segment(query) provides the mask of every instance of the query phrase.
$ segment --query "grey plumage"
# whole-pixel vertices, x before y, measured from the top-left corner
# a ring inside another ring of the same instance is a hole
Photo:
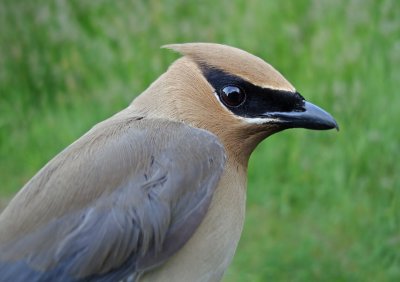
[[[179,249],[189,238],[201,221],[208,207],[214,190],[221,175],[224,163],[224,150],[215,136],[203,130],[177,123],[163,120],[140,118],[121,119],[117,117],[98,125],[56,157],[29,182],[4,212],[0,221],[4,228],[10,228],[9,232],[3,229],[0,244],[0,281],[77,281],[81,280],[114,281],[124,278],[132,273],[138,274],[161,263]],[[33,216],[22,213],[13,218],[22,226],[13,226],[14,222],[5,222],[8,214],[15,212],[22,207],[28,208],[46,187],[54,193],[67,194],[72,196],[51,199],[42,205],[36,216],[38,223],[34,226],[29,222]],[[193,157],[191,163],[186,162],[189,154]],[[81,207],[71,210],[70,205]],[[63,200],[63,206],[57,201]],[[161,135],[160,130],[166,133]]]

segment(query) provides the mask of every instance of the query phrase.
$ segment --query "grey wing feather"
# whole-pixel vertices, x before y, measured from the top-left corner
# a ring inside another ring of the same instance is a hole
[[[119,120],[98,125],[90,132],[57,156],[29,182],[0,216],[0,281],[47,281],[118,281],[138,274],[161,264],[184,245],[202,221],[222,173],[225,162],[224,150],[216,137],[207,131],[168,121],[167,120]],[[59,195],[54,200],[50,195]],[[30,209],[24,212],[23,207]]]

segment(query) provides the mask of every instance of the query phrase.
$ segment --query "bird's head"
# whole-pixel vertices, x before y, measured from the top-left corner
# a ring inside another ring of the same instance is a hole
[[[224,45],[207,43],[188,43],[163,46],[181,53],[183,57],[174,62],[168,70],[132,103],[133,108],[144,113],[148,116],[163,118],[179,121],[211,131],[219,137],[226,148],[230,157],[235,157],[239,161],[246,163],[251,153],[259,142],[274,133],[290,128],[303,128],[319,130],[338,128],[337,123],[331,115],[320,108],[305,100],[287,80],[276,70],[270,65],[261,59],[242,50]]]

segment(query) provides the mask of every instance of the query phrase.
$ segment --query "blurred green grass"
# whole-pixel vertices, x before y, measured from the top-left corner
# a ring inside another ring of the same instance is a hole
[[[0,5],[0,179],[2,183],[0,193],[3,199],[11,196],[52,157],[98,122],[110,116],[124,107],[166,69],[177,56],[158,47],[167,43],[201,41],[224,43],[244,49],[265,59],[281,71],[307,99],[325,108],[336,117],[341,127],[341,132],[314,132],[302,130],[287,131],[271,137],[260,145],[252,157],[249,170],[247,217],[243,235],[233,263],[227,272],[224,281],[400,281],[400,166],[398,161],[400,150],[400,96],[399,92],[400,70],[400,2],[395,0],[281,1],[164,1],[93,1],[61,0],[21,1],[1,0]]]

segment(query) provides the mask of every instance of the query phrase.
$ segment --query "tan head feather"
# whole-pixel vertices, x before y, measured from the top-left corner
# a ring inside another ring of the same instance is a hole
[[[295,88],[276,70],[269,64],[258,57],[239,49],[224,45],[212,43],[187,43],[183,44],[176,44],[164,45],[163,48],[171,49],[184,55],[199,63],[214,67],[229,73],[239,76],[253,84],[261,87],[294,92]]]

